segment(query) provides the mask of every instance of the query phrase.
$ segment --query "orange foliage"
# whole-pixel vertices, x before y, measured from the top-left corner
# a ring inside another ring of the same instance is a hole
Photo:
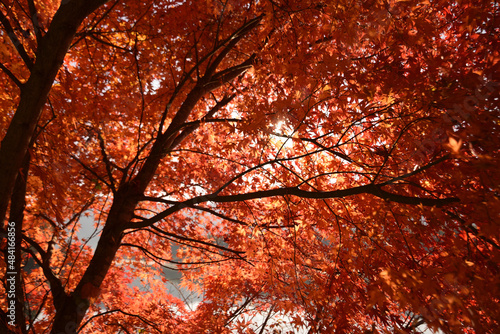
[[[0,332],[31,333],[306,333],[416,333],[424,326],[449,333],[492,333],[500,327],[499,155],[499,6],[493,1],[318,1],[314,0],[138,1],[70,0],[56,1],[6,0],[0,6],[0,74],[3,85],[0,95],[0,210],[2,234]],[[180,284],[167,281],[166,267],[183,273]],[[16,223],[15,248],[7,242],[8,221]],[[82,235],[93,229],[99,243],[92,247]],[[9,274],[16,279],[16,297],[8,296]],[[15,321],[10,323],[8,303],[16,302]],[[9,269],[9,251],[16,253],[15,270]]]

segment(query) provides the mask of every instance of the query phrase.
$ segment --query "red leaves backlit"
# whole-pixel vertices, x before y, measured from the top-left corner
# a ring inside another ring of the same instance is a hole
[[[424,326],[450,332],[488,332],[500,326],[498,305],[500,270],[498,174],[498,45],[497,6],[490,2],[452,1],[193,1],[115,2],[101,5],[95,0],[73,2],[95,8],[73,34],[65,59],[44,59],[57,45],[44,46],[43,41],[62,32],[50,30],[59,2],[9,2],[1,8],[0,74],[4,84],[0,97],[0,133],[25,133],[24,124],[37,123],[33,136],[26,136],[29,169],[20,174],[27,190],[8,201],[24,208],[20,242],[26,324],[32,332],[63,331],[67,318],[79,325],[82,333],[102,332],[251,333],[278,332],[345,333],[412,332]],[[58,60],[63,62],[53,83],[47,75],[37,88],[50,90],[47,100],[34,89],[19,88],[44,71],[30,72],[30,59],[43,68]],[[17,106],[41,98],[39,118],[14,121]]]

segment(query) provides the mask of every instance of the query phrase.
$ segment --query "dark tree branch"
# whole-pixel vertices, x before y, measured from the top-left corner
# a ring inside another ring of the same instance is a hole
[[[220,52],[215,61],[210,64],[204,74],[204,80],[208,82],[225,56],[232,50],[239,40],[253,29],[258,26],[264,15],[260,15],[260,16],[248,22],[226,39],[221,42],[209,53],[201,58],[190,71],[186,73],[175,88],[174,92],[167,104],[162,116],[159,127],[159,134],[162,134],[164,124],[167,115],[173,102],[182,88],[191,78],[194,72],[198,72],[201,65],[206,61],[210,59],[225,45],[227,46]],[[174,123],[174,128],[180,125]],[[173,122],[173,120],[169,127],[170,128]]]
[[[22,88],[22,82],[6,67],[1,63],[0,64],[0,68],[19,88]]]
[[[86,326],[94,319],[101,316],[109,314],[118,312],[123,314],[127,316],[134,317],[140,320],[149,326],[155,329],[157,332],[162,333],[162,332],[156,325],[156,324],[148,320],[141,316],[123,311],[119,309],[114,309],[108,311],[102,312],[92,316],[78,329],[77,333],[80,333],[83,329]]]
[[[181,270],[181,269],[170,267],[163,265],[160,261],[168,262],[169,263],[179,265],[203,265],[223,262],[234,258],[230,257],[229,259],[219,260],[208,261],[188,262],[182,262],[171,260],[166,259],[158,256],[154,254],[145,248],[141,246],[128,243],[122,243],[121,246],[139,249],[141,251],[149,258],[161,266],[168,269],[175,270]]]
[[[21,240],[23,235],[24,212],[26,205],[26,196],[27,184],[31,155],[26,153],[20,173],[17,176],[11,199],[9,222],[15,222],[15,240]],[[19,316],[18,320],[21,325],[20,327],[23,334],[27,333],[26,328],[25,307],[26,309],[24,292],[22,288],[23,284],[21,265],[22,260],[21,251],[21,242],[15,242],[14,255],[15,261],[14,265],[15,269],[10,271],[15,272],[15,284],[17,287],[15,294],[16,305],[15,306],[16,312]],[[7,263],[7,256],[5,256],[5,263]]]
[[[183,245],[191,248],[195,248],[210,253],[217,255],[221,255],[221,251],[211,249],[206,247],[206,245],[198,245],[195,240],[194,242],[188,241],[184,241],[180,239],[173,236],[165,235],[164,231],[160,229],[136,229],[123,233],[126,234],[133,233],[139,231],[146,231],[159,237],[170,241],[176,244]],[[242,259],[241,257],[237,259]],[[222,262],[221,260],[217,262]],[[224,256],[228,257],[227,255]],[[193,239],[196,240],[198,239]]]
[[[53,17],[50,27],[38,46],[36,52],[37,57],[34,64],[20,44],[4,14],[0,12],[0,19],[12,41],[26,64],[31,71],[30,77],[22,87],[18,106],[0,146],[0,223],[4,221],[16,178],[35,131],[36,126],[55,78],[64,60],[66,54],[78,28],[85,18],[108,1],[106,0],[73,0],[67,4],[64,0]]]
[[[84,169],[88,171],[93,175],[100,181],[102,182],[111,189],[115,189],[110,185],[112,184],[109,183],[102,177],[98,174],[91,168],[88,166],[77,157],[72,154],[70,154],[71,157],[81,165]]]
[[[222,61],[226,56],[243,37],[256,27],[258,26],[264,16],[263,14],[248,22],[239,29],[232,34],[229,38],[224,41],[221,45],[228,44],[224,48],[219,54],[209,65],[207,69],[204,74],[204,78],[210,78],[214,74],[216,70],[219,66]]]
[[[95,35],[97,34],[91,33],[87,33],[86,35],[95,40],[98,42],[116,49],[118,49],[128,53],[132,53],[133,51],[128,49],[124,47],[119,46],[100,38]]]
[[[500,251],[500,245],[498,244],[492,239],[485,235],[479,233],[479,231],[473,224],[469,223],[458,215],[448,210],[444,211],[451,217],[456,220],[459,221],[464,228],[475,236],[479,238],[496,249]]]
[[[222,219],[239,225],[245,226],[249,226],[249,224],[243,221],[231,218],[216,211],[205,207],[197,206],[192,206],[191,208],[209,213],[211,213],[210,214]]]
[[[109,185],[114,194],[115,192],[116,194],[116,189],[114,179],[112,172],[112,164],[106,152],[105,144],[104,139],[101,134],[102,133],[98,132],[98,137],[101,150],[101,152],[108,176],[109,180]]]
[[[412,176],[420,173],[442,162],[451,158],[451,155],[448,154],[431,162],[426,165],[414,170],[414,171],[405,174],[391,179],[391,180],[386,181],[379,184],[381,186],[383,186],[396,183],[397,182],[408,178]]]
[[[44,275],[47,279],[50,284],[50,288],[56,310],[57,311],[61,310],[62,304],[63,306],[63,301],[66,296],[62,283],[58,277],[54,273],[50,267],[51,251],[45,252],[42,247],[32,239],[25,235],[24,234],[23,238],[29,245],[39,253],[42,259],[41,260],[36,257],[29,249],[25,250],[30,253],[37,264],[42,268]]]
[[[209,202],[221,203],[236,202],[280,196],[294,196],[302,198],[316,199],[339,198],[364,194],[369,194],[383,199],[402,204],[430,206],[440,207],[454,203],[459,202],[458,198],[427,198],[413,197],[391,193],[383,190],[380,185],[370,184],[346,189],[330,191],[308,191],[300,189],[297,187],[288,187],[231,195],[217,195],[217,193],[203,196],[199,196],[179,203],[160,213],[155,216],[138,223],[130,223],[126,225],[126,229],[133,228],[138,228],[150,226],[176,212],[184,208],[193,206],[200,203]]]
[[[203,118],[198,121],[194,122],[185,123],[186,127],[174,140],[168,150],[170,152],[176,148],[183,140],[197,129],[203,122],[218,121],[216,120],[211,120],[211,117],[222,108],[228,104],[235,96],[234,94],[224,98],[220,101],[216,103],[216,104]]]
[[[117,5],[122,1],[120,0],[116,0],[113,4],[108,7],[105,11],[99,18],[99,19],[95,20],[91,27],[87,30],[81,33],[77,33],[78,38],[74,41],[72,43],[70,47],[71,48],[72,48],[88,35],[93,33],[95,29],[103,19],[107,17],[109,14],[115,7]]]
[[[204,77],[201,81],[203,89],[207,91],[212,91],[231,81],[252,67],[256,56],[254,53],[249,58],[240,64],[221,71],[217,73],[210,77]]]
[[[4,28],[11,41],[25,64],[30,71],[33,69],[33,61],[24,48],[22,44],[16,35],[13,28],[8,19],[3,13],[4,12],[0,11],[0,21]]]
[[[155,226],[149,226],[150,228],[159,233],[185,242],[191,242],[218,249],[224,251],[236,254],[236,255],[240,256],[246,252],[234,250],[223,246],[200,240],[191,238],[173,233],[167,232]]]
[[[210,66],[218,65],[211,70],[207,69],[203,77],[196,84],[187,95],[184,101],[171,121],[167,129],[163,133],[159,132],[148,157],[135,178],[131,181],[138,193],[142,194],[152,178],[161,160],[170,152],[169,149],[176,140],[178,133],[188,119],[191,113],[201,98],[206,94],[244,73],[252,64],[255,55],[250,56],[247,60],[240,64],[229,68],[214,75],[213,74],[222,60],[235,46],[240,39],[258,25],[263,15],[251,21],[238,30],[228,44]],[[160,130],[162,127],[168,110],[175,96],[178,92],[177,87],[172,97],[168,103],[160,124]],[[181,142],[182,136],[181,136],[177,142]],[[231,100],[224,101],[225,105]],[[232,97],[228,97],[227,99],[232,99]]]
[[[35,4],[33,0],[28,0],[28,4],[30,15],[30,19],[32,23],[36,38],[37,44],[40,44],[40,42],[42,38],[41,30],[42,28],[38,20],[38,15],[37,10]]]
[[[275,305],[272,305],[263,323],[260,331],[259,330],[259,334],[263,334],[269,320],[270,320],[273,310],[274,312]]]

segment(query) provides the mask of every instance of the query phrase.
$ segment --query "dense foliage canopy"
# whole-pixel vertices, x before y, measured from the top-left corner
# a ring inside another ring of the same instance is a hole
[[[0,205],[2,265],[0,332],[26,333],[414,333],[425,327],[450,333],[491,333],[500,326],[499,129],[499,63],[500,7],[496,1],[444,0],[147,0],[2,0],[0,7],[0,139]],[[173,294],[164,272],[167,267],[182,271],[181,288],[198,296],[190,301]],[[99,240],[95,250],[81,232],[91,229]],[[8,242],[11,229],[16,246]]]

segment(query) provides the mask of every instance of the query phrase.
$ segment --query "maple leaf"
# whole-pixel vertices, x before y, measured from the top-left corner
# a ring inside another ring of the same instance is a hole
[[[454,154],[458,154],[462,146],[462,141],[460,138],[458,141],[454,138],[453,137],[449,137],[449,141],[447,145],[451,150]]]

